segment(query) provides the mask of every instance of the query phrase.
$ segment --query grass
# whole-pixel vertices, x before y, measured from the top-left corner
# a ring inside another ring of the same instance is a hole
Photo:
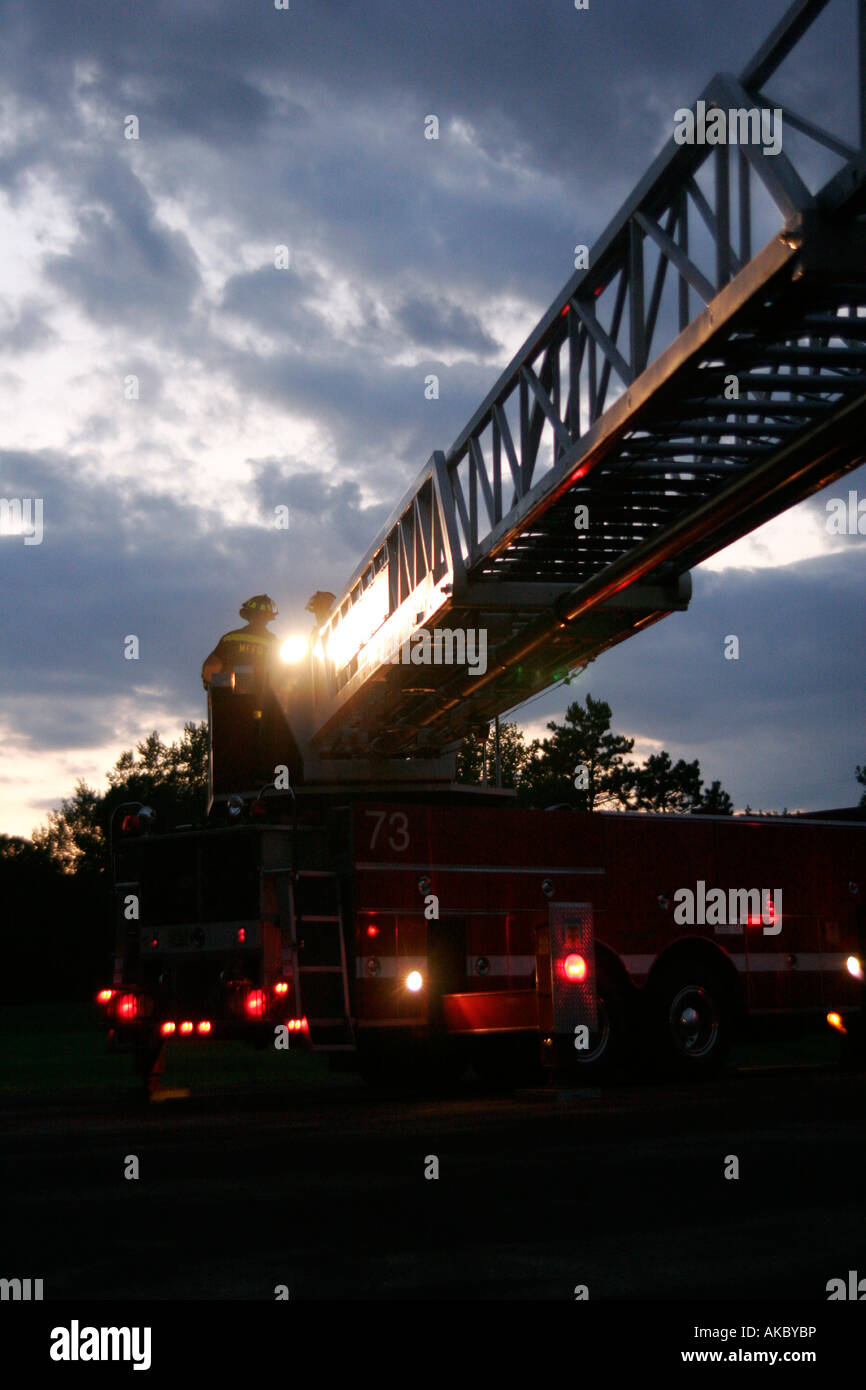
[[[0,1006],[0,1095],[4,1100],[57,1094],[132,1091],[139,1085],[133,1074],[131,1054],[111,1051],[106,1029],[95,1006],[62,1004],[53,1006]],[[347,1077],[330,1073],[327,1057],[295,1049],[287,1052],[269,1048],[259,1050],[238,1042],[211,1043],[202,1039],[169,1041],[164,1079],[167,1086],[194,1089],[197,1093],[225,1087],[250,1088],[271,1084],[333,1084],[345,1086]]]
[[[137,1089],[130,1054],[113,1052],[108,1046],[106,1030],[94,1004],[60,1004],[51,1006],[16,1005],[0,1006],[0,1099],[7,1101],[75,1093],[115,1093]],[[345,1087],[352,1074],[331,1073],[326,1056],[297,1049],[286,1052],[272,1048],[256,1049],[242,1043],[188,1039],[169,1042],[164,1082],[168,1087],[189,1088],[197,1094],[226,1088],[251,1089],[271,1084],[303,1087],[329,1085]],[[739,1067],[832,1065],[838,1060],[839,1038],[829,1030],[795,1039],[744,1043],[734,1047],[730,1062]]]

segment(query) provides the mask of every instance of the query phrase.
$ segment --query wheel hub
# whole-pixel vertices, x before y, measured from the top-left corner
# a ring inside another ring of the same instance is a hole
[[[672,1038],[678,1051],[684,1056],[695,1058],[707,1055],[715,1046],[718,1038],[720,1022],[717,1008],[712,998],[702,986],[688,984],[678,991],[671,1005],[669,1021]]]

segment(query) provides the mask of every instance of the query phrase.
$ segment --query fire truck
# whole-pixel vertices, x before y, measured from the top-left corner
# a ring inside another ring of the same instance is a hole
[[[859,1029],[866,928],[861,892],[866,868],[866,824],[852,820],[671,815],[523,809],[501,794],[468,788],[447,793],[413,789],[388,797],[272,793],[244,803],[239,796],[210,827],[141,834],[134,815],[116,853],[117,954],[113,987],[102,993],[115,1040],[134,1050],[137,1069],[152,1088],[164,1043],[195,1036],[325,1052],[371,1079],[422,1081],[456,1077],[470,1066],[489,1079],[548,1074],[578,1082],[609,1075],[638,1058],[697,1077],[717,1071],[734,1037],[753,1025],[814,1026],[826,1018],[846,1035]]]
[[[852,1037],[862,1008],[864,826],[855,819],[660,816],[526,809],[496,790],[455,785],[454,754],[468,734],[482,738],[493,720],[573,675],[610,648],[690,605],[691,568],[863,463],[866,416],[866,245],[863,233],[863,153],[788,111],[799,133],[843,163],[813,195],[813,148],[668,142],[529,335],[447,453],[434,451],[339,594],[319,591],[308,604],[316,622],[297,666],[268,667],[261,626],[222,639],[252,664],[221,670],[217,648],[209,687],[210,803],[207,825],[149,833],[146,808],[129,808],[112,839],[117,940],[113,980],[102,994],[112,1032],[151,1077],[166,1039],[240,1037],[351,1056],[369,1074],[478,1068],[498,1075],[531,1058],[584,1077],[602,1073],[631,1055],[658,1055],[692,1075],[717,1068],[737,1027],[767,1019],[807,1024],[824,1016]],[[795,4],[739,76],[716,74],[695,109],[759,111],[762,89],[827,3]],[[864,92],[862,33],[853,92]],[[269,598],[246,605],[268,616]]]

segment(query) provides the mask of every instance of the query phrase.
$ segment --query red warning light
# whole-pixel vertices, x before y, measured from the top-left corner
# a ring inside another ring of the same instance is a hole
[[[99,991],[96,997],[98,1003],[107,1003],[113,998],[116,992],[115,990],[106,988]]]
[[[120,1017],[127,1019],[135,1018],[138,1014],[138,1002],[137,997],[133,994],[124,994],[120,999],[118,1004],[117,1011]]]
[[[281,981],[274,984],[274,992],[278,995],[285,995],[288,991],[288,983]]]
[[[193,1032],[193,1028],[194,1026],[192,1021],[187,1020],[180,1023],[180,1032],[183,1034],[189,1034]]]
[[[264,992],[260,989],[249,991],[246,997],[245,1005],[247,1013],[254,1017],[262,1017],[266,1009],[266,1001]]]
[[[747,926],[755,927],[775,925],[781,919],[781,914],[777,914],[775,904],[772,900],[766,899],[763,905],[761,913],[748,913],[746,921]]]
[[[245,928],[242,927],[238,929],[237,938],[238,943],[242,944],[245,943]]]
[[[379,934],[379,928],[374,924],[369,924],[366,929],[366,934],[368,938],[376,938]]]
[[[172,1021],[165,1021],[161,1026],[161,1032],[163,1036],[171,1036],[176,1030],[176,1024]]]
[[[200,1034],[210,1034],[212,1026],[209,1020],[203,1020],[198,1023],[197,1030]]]
[[[587,964],[585,958],[576,953],[571,953],[565,959],[563,963],[563,970],[566,977],[569,981],[576,982],[581,982],[586,979],[587,971]]]

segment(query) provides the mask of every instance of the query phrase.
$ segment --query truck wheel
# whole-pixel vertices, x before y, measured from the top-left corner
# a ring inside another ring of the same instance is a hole
[[[652,987],[652,1019],[663,1063],[679,1075],[699,1077],[715,1075],[725,1060],[732,1038],[734,1023],[734,1007],[730,991],[719,972],[697,961],[694,965],[680,964],[664,972]]]

